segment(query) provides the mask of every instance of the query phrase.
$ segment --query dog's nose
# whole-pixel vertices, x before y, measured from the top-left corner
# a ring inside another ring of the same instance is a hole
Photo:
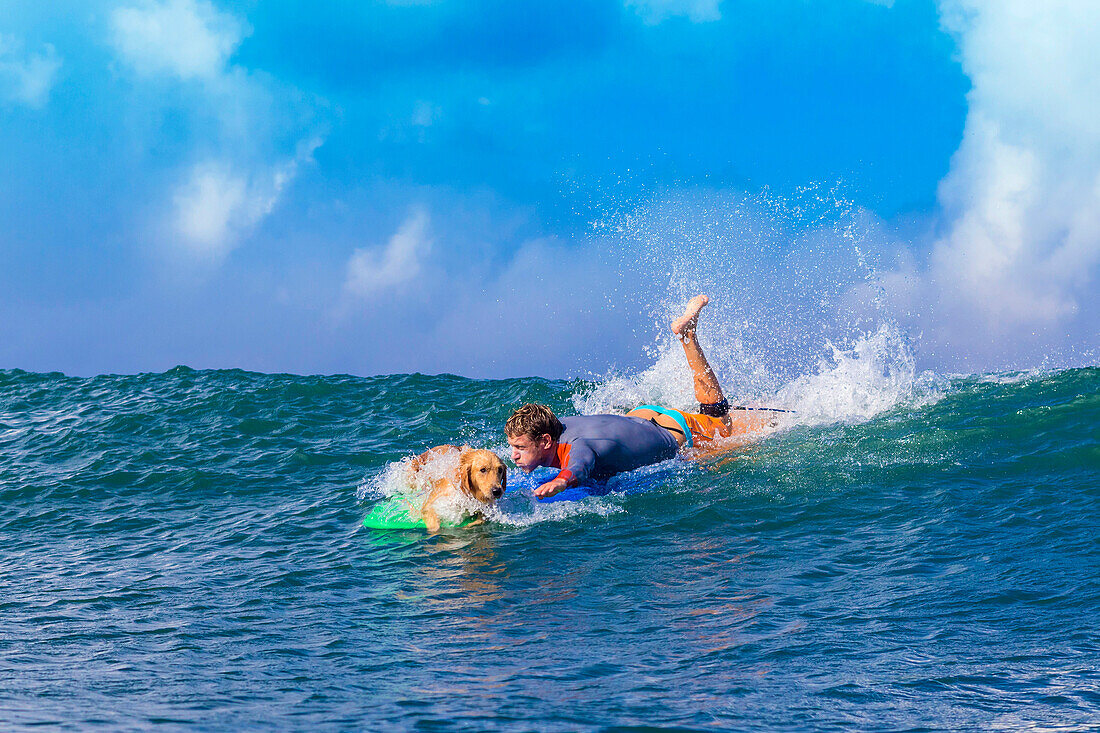
[[[504,491],[503,487],[495,487],[492,492],[494,498],[499,498],[503,495]]]

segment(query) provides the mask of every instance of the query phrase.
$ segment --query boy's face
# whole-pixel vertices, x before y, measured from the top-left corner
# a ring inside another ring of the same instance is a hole
[[[511,449],[511,456],[516,465],[525,472],[529,472],[538,467],[548,465],[553,455],[552,444],[553,442],[549,434],[545,434],[536,439],[526,435],[506,436]]]

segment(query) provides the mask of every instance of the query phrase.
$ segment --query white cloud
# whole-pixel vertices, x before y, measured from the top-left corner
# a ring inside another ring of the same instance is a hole
[[[422,258],[431,250],[431,241],[428,235],[429,217],[425,209],[416,209],[408,217],[382,250],[362,248],[356,250],[348,262],[345,291],[351,295],[361,297],[369,297],[393,288],[416,277],[420,272]]]
[[[941,23],[958,41],[962,67],[972,82],[963,140],[939,189],[944,227],[934,241],[931,259],[926,269],[912,273],[915,284],[895,301],[918,298],[935,318],[926,322],[926,335],[934,345],[963,356],[977,348],[1004,355],[1012,343],[1027,341],[1031,348],[1060,344],[1069,332],[1088,331],[1088,318],[1096,322],[1097,277],[1100,266],[1100,124],[1100,4],[1090,0],[1060,0],[1038,3],[1028,0],[940,0]]]
[[[721,0],[624,0],[625,7],[632,9],[640,16],[646,24],[655,25],[670,17],[685,16],[695,23],[714,21],[721,19],[720,5]]]
[[[202,152],[191,158],[200,160],[180,175],[184,180],[170,194],[169,241],[187,255],[204,262],[219,262],[270,214],[302,163],[310,160],[321,139],[306,132],[294,153],[277,152],[291,131],[304,117],[295,108],[301,106],[301,94],[281,88],[271,77],[253,74],[231,61],[233,53],[251,29],[243,19],[218,9],[208,0],[141,0],[136,4],[117,7],[111,16],[111,42],[119,59],[140,80],[169,80],[187,88],[172,90],[168,104],[190,103],[195,130],[205,130],[204,139],[195,141]]]
[[[137,7],[118,7],[112,15],[112,42],[120,57],[141,74],[150,75],[170,74],[183,79],[208,78],[216,76],[224,71],[230,57],[249,30],[245,24],[232,15],[220,12],[209,2],[202,0],[166,0],[162,3],[146,2]]]
[[[430,127],[440,116],[441,112],[440,108],[427,101],[421,100],[416,103],[410,122],[413,126],[424,127]]]
[[[240,171],[227,161],[209,160],[194,165],[184,183],[177,189],[173,198],[175,231],[186,252],[201,260],[218,261],[231,251],[257,224],[273,210],[284,190],[295,177],[302,162],[312,161],[312,153],[321,142],[318,138],[303,144],[295,157],[259,171]]]
[[[950,306],[976,314],[975,328],[1009,332],[1015,328],[1054,325],[1079,311],[1100,263],[1100,125],[1100,74],[1100,5],[1090,0],[1035,3],[1025,0],[941,0],[940,9],[945,27],[959,38],[963,68],[973,84],[963,141],[953,160],[951,171],[940,187],[940,200],[950,220],[945,234],[936,244],[930,274]]]
[[[226,253],[234,241],[239,230],[255,220],[255,216],[246,210],[256,206],[249,203],[248,182],[246,177],[235,174],[226,163],[207,162],[195,165],[189,179],[177,192],[174,198],[179,233],[192,252],[211,258],[219,258]]]
[[[62,62],[52,45],[46,43],[38,53],[26,52],[23,43],[11,36],[0,35],[0,96],[12,102],[35,108],[41,108],[46,104]]]

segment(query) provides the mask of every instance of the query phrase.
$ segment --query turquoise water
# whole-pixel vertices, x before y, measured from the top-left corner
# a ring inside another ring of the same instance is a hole
[[[543,400],[565,414],[612,397],[612,385],[540,380],[475,381],[451,376],[307,377],[179,368],[162,374],[84,378],[0,370],[0,706],[6,727],[232,729],[507,730],[661,729],[852,730],[1097,728],[1100,720],[1100,369],[911,380],[902,391],[876,387],[830,413],[820,406],[841,392],[825,378],[776,393],[806,416],[727,460],[675,461],[621,478],[616,493],[575,503],[537,505],[529,493],[537,478],[514,473],[496,519],[484,526],[439,534],[374,532],[360,527],[362,516],[393,487],[393,464],[433,444],[461,442],[503,450],[499,428],[514,406]]]

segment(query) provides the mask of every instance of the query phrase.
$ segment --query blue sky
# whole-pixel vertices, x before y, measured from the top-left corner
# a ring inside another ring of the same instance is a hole
[[[81,3],[80,8],[0,2],[0,367],[84,374],[162,370],[178,364],[306,373],[454,372],[471,376],[574,375],[638,366],[682,294],[703,286],[733,304],[721,315],[812,349],[813,340],[894,319],[915,336],[927,365],[959,370],[1038,365],[1053,352],[1079,361],[1096,346],[1100,178],[1094,8],[1065,1],[1039,11],[1020,1],[588,0],[564,4],[490,0],[298,3],[123,0]]]

